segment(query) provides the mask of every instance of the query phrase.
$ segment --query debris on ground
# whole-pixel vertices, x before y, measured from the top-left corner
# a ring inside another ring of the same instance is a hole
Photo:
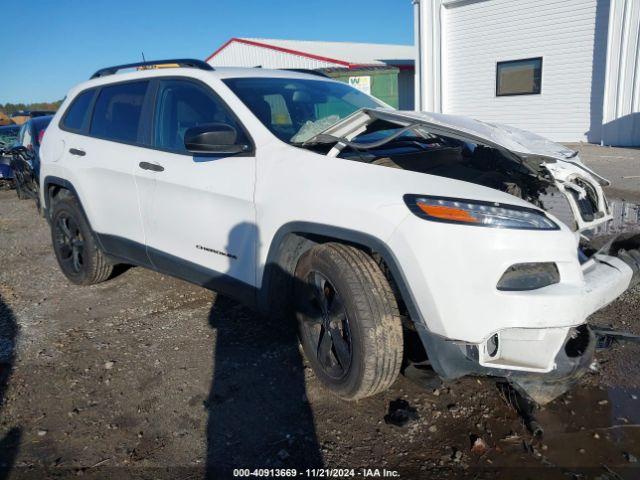
[[[471,452],[478,455],[482,455],[487,452],[488,448],[489,448],[487,444],[482,437],[472,435],[471,439],[472,441]]]
[[[390,402],[389,407],[388,414],[384,416],[385,423],[397,426],[402,427],[409,423],[409,422],[418,420],[419,416],[416,409],[410,405],[406,400],[401,399],[397,399]]]

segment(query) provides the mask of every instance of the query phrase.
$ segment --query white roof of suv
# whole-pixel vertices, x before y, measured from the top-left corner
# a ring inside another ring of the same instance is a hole
[[[337,81],[328,77],[292,70],[282,70],[246,67],[214,67],[202,68],[187,66],[168,67],[131,70],[133,68],[138,68],[142,65],[160,65],[174,63],[171,59],[151,62],[111,67],[97,71],[88,81],[78,84],[68,92],[72,96],[77,92],[93,87],[112,83],[145,78],[150,78],[168,76],[183,76],[190,77],[189,72],[199,72],[192,76],[202,78],[202,75],[210,75],[219,79],[259,77],[266,78],[285,78],[314,80]]]

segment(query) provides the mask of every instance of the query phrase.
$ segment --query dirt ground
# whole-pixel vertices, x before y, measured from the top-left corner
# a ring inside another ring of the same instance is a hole
[[[80,475],[86,478],[231,478],[234,468],[266,468],[297,467],[301,473],[312,467],[355,469],[354,477],[366,477],[364,468],[396,470],[401,478],[640,478],[640,345],[620,344],[598,354],[598,362],[577,388],[537,412],[545,431],[543,438],[533,438],[517,415],[501,398],[492,380],[467,378],[427,390],[401,377],[388,392],[357,402],[344,402],[325,392],[304,362],[292,330],[202,288],[140,268],[129,268],[108,282],[90,287],[73,286],[61,273],[51,252],[49,228],[30,201],[19,201],[13,191],[0,191],[0,465],[0,478],[63,478]],[[640,334],[640,289],[635,289],[593,317],[594,322],[611,324]],[[384,422],[391,401],[404,399],[414,411],[408,424],[400,427]],[[470,449],[479,437],[487,446],[476,453]]]

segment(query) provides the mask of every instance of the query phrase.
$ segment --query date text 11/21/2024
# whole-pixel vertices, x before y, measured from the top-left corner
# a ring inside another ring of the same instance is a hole
[[[266,478],[281,477],[287,477],[291,478],[295,477],[314,478],[352,478],[356,477],[365,478],[400,478],[399,472],[395,470],[372,468],[348,469],[328,469],[318,468],[299,470],[291,468],[287,469],[282,469],[266,468],[264,469],[233,469],[233,476],[238,478],[247,477],[262,477]]]

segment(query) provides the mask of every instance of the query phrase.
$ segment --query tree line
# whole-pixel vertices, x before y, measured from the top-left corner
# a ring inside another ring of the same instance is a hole
[[[39,102],[26,104],[22,103],[15,104],[11,103],[0,104],[0,112],[2,112],[9,116],[16,112],[23,110],[37,110],[56,111],[62,103],[62,100],[52,102]]]

